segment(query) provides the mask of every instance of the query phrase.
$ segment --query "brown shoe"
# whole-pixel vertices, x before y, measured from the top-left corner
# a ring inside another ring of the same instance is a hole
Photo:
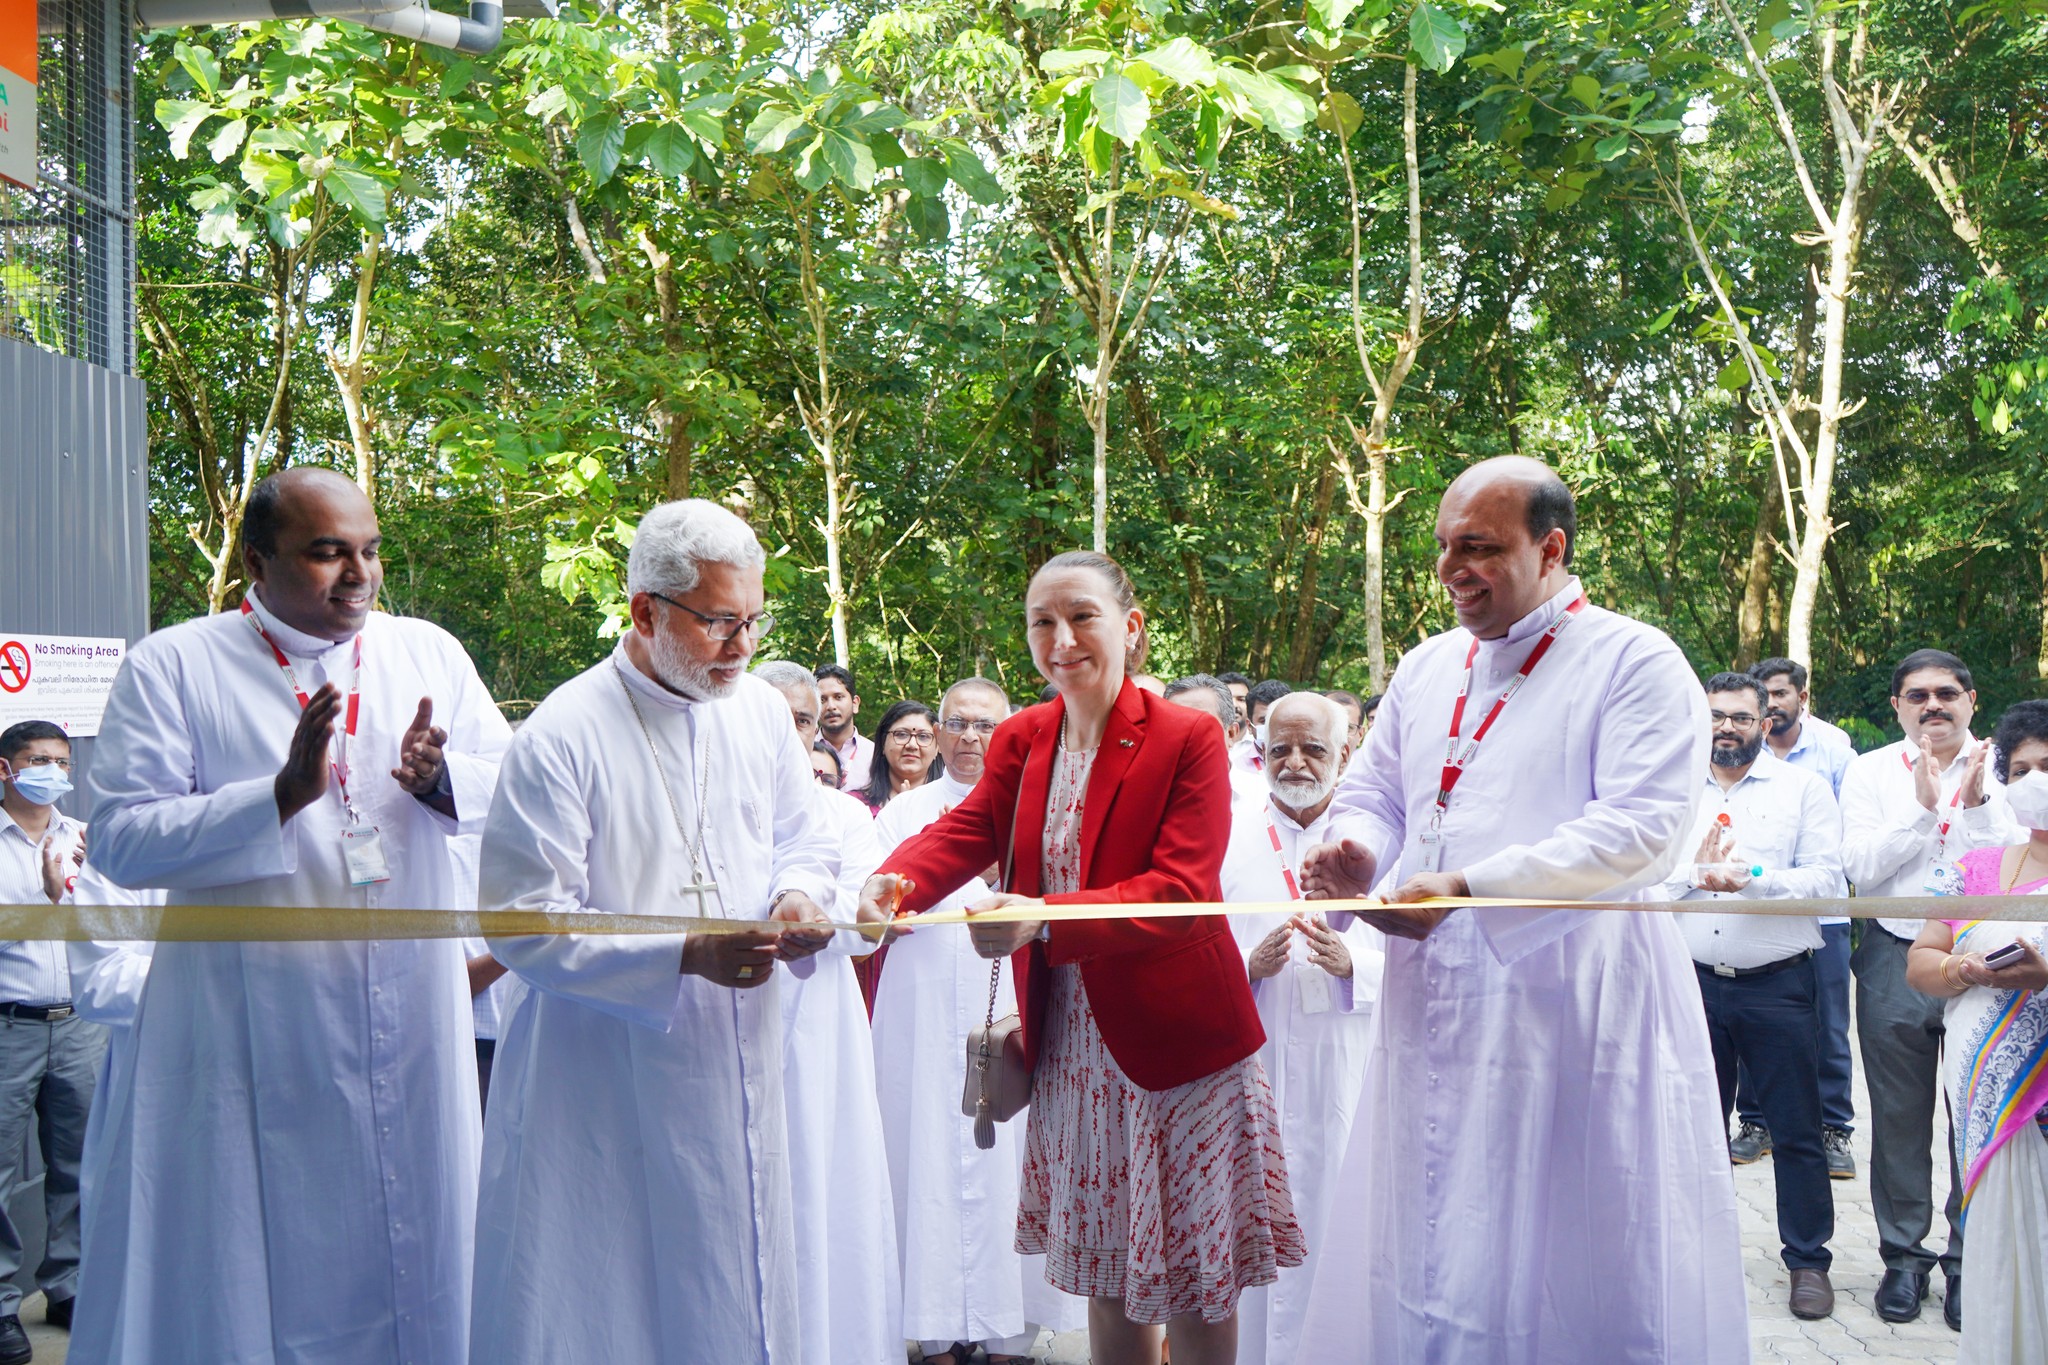
[[[1834,1309],[1835,1295],[1827,1273],[1822,1270],[1808,1268],[1791,1270],[1789,1305],[1793,1316],[1807,1321],[1830,1317]]]

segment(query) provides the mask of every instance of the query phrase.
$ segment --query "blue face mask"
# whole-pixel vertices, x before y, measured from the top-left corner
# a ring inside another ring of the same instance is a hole
[[[52,763],[17,769],[10,784],[24,797],[36,805],[46,806],[54,804],[59,798],[73,790],[73,785],[64,771]]]

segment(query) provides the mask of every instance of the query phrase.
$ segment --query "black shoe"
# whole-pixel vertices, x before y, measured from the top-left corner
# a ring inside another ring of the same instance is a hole
[[[1772,1151],[1772,1140],[1768,1129],[1760,1124],[1744,1121],[1736,1137],[1729,1145],[1731,1163],[1738,1165],[1751,1164]]]
[[[1892,1323],[1903,1323],[1915,1320],[1920,1316],[1922,1302],[1929,1292],[1929,1274],[1888,1268],[1882,1277],[1874,1299],[1876,1310],[1882,1320]]]
[[[1823,1143],[1828,1173],[1831,1179],[1840,1180],[1854,1179],[1857,1172],[1856,1163],[1850,1148],[1850,1133],[1844,1129],[1826,1126],[1823,1133]]]
[[[0,1365],[27,1365],[33,1358],[32,1346],[18,1316],[10,1314],[0,1318]]]
[[[74,1297],[46,1298],[45,1320],[47,1324],[69,1331],[72,1325],[74,1301]]]
[[[1962,1331],[1962,1284],[1960,1272],[1947,1275],[1944,1305],[1944,1318],[1947,1325],[1951,1330],[1958,1332]]]

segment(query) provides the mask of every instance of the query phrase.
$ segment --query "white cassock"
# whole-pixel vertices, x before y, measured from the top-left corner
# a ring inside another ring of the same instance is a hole
[[[1355,920],[1339,932],[1354,964],[1351,978],[1337,978],[1309,960],[1305,939],[1293,935],[1288,962],[1276,975],[1251,983],[1267,1038],[1259,1057],[1272,1089],[1295,1212],[1307,1242],[1308,1259],[1298,1267],[1280,1269],[1275,1283],[1243,1291],[1238,1308],[1238,1365],[1287,1365],[1296,1360],[1317,1258],[1323,1244],[1338,1172],[1345,1154],[1361,1089],[1385,955],[1383,934]],[[1268,799],[1255,805],[1240,801],[1233,804],[1232,834],[1220,877],[1225,902],[1287,902],[1293,899],[1303,854],[1329,837],[1332,816],[1328,810],[1305,828]],[[1257,945],[1286,919],[1277,915],[1233,915],[1231,924],[1247,961]],[[1313,915],[1318,907],[1305,902],[1300,909]]]
[[[681,972],[682,936],[595,935],[492,939],[492,952],[531,988],[511,1009],[496,1051],[478,1210],[472,1358],[476,1365],[763,1365],[804,1360],[784,1098],[781,965],[763,986],[739,991]],[[613,655],[555,690],[521,727],[506,761],[482,847],[480,905],[532,911],[710,915],[764,920],[776,892],[801,891],[822,907],[832,904],[835,855],[812,798],[816,783],[780,692],[748,675],[722,700],[689,703],[640,673],[621,647]],[[684,890],[699,879],[690,854],[702,823],[703,873],[721,892],[702,906]]]
[[[1424,942],[1391,938],[1366,1082],[1316,1278],[1301,1358],[1392,1365],[1749,1361],[1750,1352],[1738,1217],[1712,1060],[1692,960],[1666,913],[1454,910]],[[1442,825],[1442,868],[1464,871],[1474,896],[1639,900],[1679,859],[1706,773],[1709,737],[1703,692],[1684,656],[1657,630],[1590,607],[1570,624],[1493,725],[1455,789]],[[1413,874],[1427,866],[1424,842],[1471,635],[1454,629],[1408,653],[1336,798],[1336,825]],[[1479,651],[1462,733],[1469,738],[1549,625],[1581,591],[1577,582]]]
[[[987,1018],[992,962],[977,955],[963,925],[919,928],[890,946],[876,991],[872,1038],[898,1235],[903,1291],[902,1337],[924,1341],[996,1342],[997,1354],[1023,1354],[1030,1345],[1024,1334],[1037,1325],[1063,1332],[1086,1324],[1086,1303],[1045,1284],[1042,1262],[1014,1251],[1025,1115],[996,1126],[996,1145],[985,1152],[974,1145],[971,1119],[961,1113],[967,1033]],[[886,855],[966,798],[973,788],[946,774],[891,800],[876,818],[876,833]],[[953,911],[991,895],[989,884],[976,877],[932,908]],[[1000,1018],[1016,1010],[1008,958],[1001,960],[995,1014]]]
[[[851,959],[869,948],[865,938],[841,931],[826,950],[794,964],[782,982],[784,1043],[783,1087],[788,1126],[804,1360],[833,1365],[899,1365],[905,1353],[899,1327],[901,1290],[895,1271],[894,1206],[889,1192],[867,1012]],[[883,859],[869,807],[848,793],[814,784],[813,797],[837,864],[836,896],[820,905],[836,920],[854,922],[861,888]]]
[[[456,941],[354,941],[319,943],[159,943],[136,1024],[130,1104],[106,1130],[104,1172],[92,1204],[70,1360],[447,1365],[464,1359],[479,1126],[467,983]],[[360,713],[348,790],[364,823],[378,828],[391,879],[355,887],[343,863],[344,812],[337,787],[280,825],[273,786],[300,715],[299,701],[251,620],[262,619],[308,693],[332,680],[346,696],[356,675],[352,644],[333,645],[269,619],[227,612],[151,634],[128,653],[109,697],[89,780],[94,809],[90,862],[120,886],[167,889],[169,904],[457,909],[448,838],[481,827],[509,730],[458,642],[431,623],[372,612],[361,634]],[[389,776],[422,696],[448,733],[447,766],[459,821],[436,812]]]

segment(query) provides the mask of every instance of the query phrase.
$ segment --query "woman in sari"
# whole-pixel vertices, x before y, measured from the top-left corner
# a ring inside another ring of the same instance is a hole
[[[2048,963],[2044,923],[1961,918],[1927,920],[1907,959],[1907,982],[1926,995],[1947,999],[1944,1065],[1963,1187],[1962,1214],[1968,1229],[1971,1292],[1962,1331],[1959,1365],[2018,1365],[2048,1361]],[[1996,771],[2013,814],[2031,833],[2022,844],[1976,850],[1937,872],[1930,890],[1938,894],[2036,896],[2048,891],[2048,700],[2017,703],[2002,716],[1994,737]],[[2019,959],[1997,968],[1986,957],[2015,943],[2022,949]]]

